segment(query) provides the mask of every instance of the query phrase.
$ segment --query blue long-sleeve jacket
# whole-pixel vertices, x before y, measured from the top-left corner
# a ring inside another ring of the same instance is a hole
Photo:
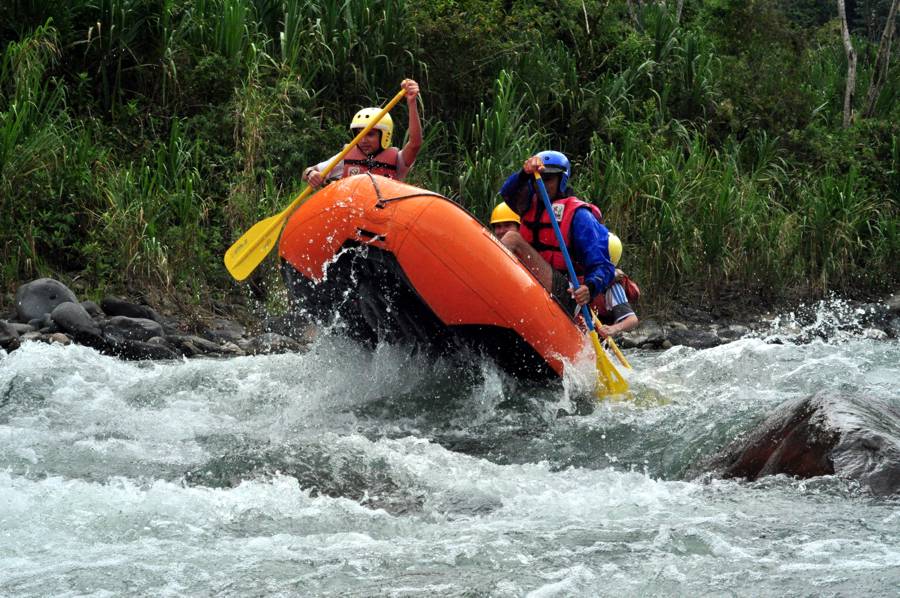
[[[608,229],[598,221],[588,209],[578,209],[573,217],[569,236],[571,256],[574,263],[580,265],[584,272],[584,283],[588,286],[592,298],[603,292],[613,283],[615,276],[615,267],[611,261],[608,246]],[[542,201],[534,197],[535,191],[532,182],[532,178],[522,170],[509,176],[501,188],[500,194],[511,207],[519,193],[528,193],[536,201]]]
[[[570,240],[573,262],[580,264],[585,271],[584,282],[588,287],[592,298],[603,292],[615,281],[615,267],[611,260],[608,247],[609,239],[609,231],[603,224],[599,223],[589,209],[583,208],[576,211],[571,224]]]

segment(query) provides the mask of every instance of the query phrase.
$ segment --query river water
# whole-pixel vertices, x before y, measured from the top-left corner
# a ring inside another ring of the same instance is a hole
[[[464,368],[385,347],[369,353],[338,337],[324,336],[303,354],[144,364],[122,362],[82,347],[29,343],[0,359],[0,596],[240,595],[407,596],[900,595],[900,499],[871,497],[852,483],[830,477],[801,481],[778,475],[752,483],[698,477],[691,467],[755,424],[782,401],[823,391],[900,400],[900,344],[848,334],[801,345],[751,337],[705,351],[676,347],[664,352],[631,352],[636,402],[603,404],[570,417],[591,376],[588,366],[574,369],[562,388],[522,387],[487,363]]]

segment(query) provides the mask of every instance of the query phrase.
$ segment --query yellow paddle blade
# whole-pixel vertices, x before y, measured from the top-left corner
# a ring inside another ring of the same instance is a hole
[[[225,266],[234,279],[241,281],[247,278],[266,257],[271,251],[278,239],[284,222],[290,212],[287,210],[258,222],[239,238],[226,252],[224,258]]]
[[[611,361],[608,355],[601,345],[596,331],[592,330],[590,334],[595,350],[597,357],[598,381],[597,396],[602,399],[612,395],[624,394],[628,391],[629,387],[627,382]]]

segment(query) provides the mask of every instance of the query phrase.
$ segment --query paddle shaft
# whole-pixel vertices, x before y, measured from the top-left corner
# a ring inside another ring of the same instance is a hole
[[[551,202],[539,172],[535,172],[534,175],[540,195],[542,199],[558,242],[562,254],[567,267],[569,279],[573,289],[577,289],[580,285],[563,236],[556,218],[554,216]],[[586,304],[581,306],[583,318],[590,332],[594,332],[595,330],[588,306]]]
[[[625,357],[611,336],[608,336],[604,339],[608,346],[616,356],[622,365],[628,369],[632,369],[630,364]],[[592,308],[591,313],[596,328],[597,326],[601,325],[597,316]]]

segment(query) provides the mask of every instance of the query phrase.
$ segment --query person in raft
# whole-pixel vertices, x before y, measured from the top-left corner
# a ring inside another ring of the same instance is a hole
[[[417,103],[419,92],[419,86],[414,80],[406,79],[401,84],[406,91],[406,99],[409,117],[408,128],[410,138],[402,150],[391,146],[394,126],[390,114],[386,114],[375,126],[332,170],[328,176],[328,181],[369,172],[395,179],[403,180],[412,166],[422,145],[422,130]],[[376,107],[359,110],[351,121],[350,128],[354,132],[365,128],[373,117],[382,110]],[[307,168],[302,177],[312,186],[318,188],[325,182],[321,173],[333,158]]]
[[[506,232],[519,230],[521,219],[505,202],[500,202],[493,210],[491,214],[490,224],[493,234],[500,240]]]
[[[592,301],[590,306],[596,315],[601,325],[596,327],[598,332],[601,336],[616,336],[623,332],[631,330],[638,326],[639,320],[632,306],[640,297],[640,290],[637,284],[632,280],[621,270],[616,268],[614,282],[605,292],[596,296]],[[608,244],[610,259],[614,265],[618,266],[623,250],[622,243],[618,236],[610,232]]]
[[[571,165],[566,155],[556,151],[544,151],[526,160],[521,171],[511,174],[499,191],[506,204],[522,219],[519,231],[507,231],[500,240],[563,306],[571,314],[579,306],[589,304],[613,285],[617,271],[610,256],[609,241],[610,233],[603,223],[603,216],[598,208],[569,194],[568,181],[571,174]],[[565,262],[543,202],[538,196],[534,184],[533,172],[540,172],[553,207],[553,214],[559,225],[577,273],[584,282],[575,289],[570,289]]]

